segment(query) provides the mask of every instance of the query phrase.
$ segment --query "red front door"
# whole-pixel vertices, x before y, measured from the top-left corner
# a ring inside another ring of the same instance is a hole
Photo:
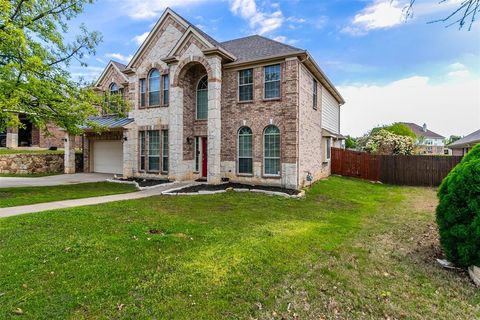
[[[202,137],[201,139],[202,143],[202,177],[207,177],[207,139],[206,137]]]

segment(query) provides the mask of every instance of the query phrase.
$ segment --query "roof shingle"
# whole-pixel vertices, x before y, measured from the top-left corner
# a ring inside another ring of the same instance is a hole
[[[423,129],[423,127],[418,125],[414,123],[404,122],[399,122],[409,127],[415,134],[418,137],[432,138],[439,139],[444,139],[445,137],[432,131],[427,129],[425,132]]]
[[[480,143],[480,129],[476,131],[448,145],[449,148],[461,147],[466,145],[470,145],[478,143]]]
[[[236,62],[244,62],[257,60],[274,56],[285,55],[302,52],[304,52],[304,50],[270,39],[257,35],[254,35],[246,37],[227,41],[220,43],[221,47],[225,49],[237,58]]]

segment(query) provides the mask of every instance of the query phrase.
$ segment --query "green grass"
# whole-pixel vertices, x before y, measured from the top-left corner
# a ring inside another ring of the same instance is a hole
[[[0,219],[0,318],[13,318],[15,309],[20,308],[25,319],[282,319],[379,318],[438,319],[474,319],[480,316],[480,296],[465,274],[441,269],[428,254],[439,248],[433,232],[435,195],[431,189],[393,187],[348,179],[333,177],[313,185],[304,201],[251,193],[227,193],[214,195],[173,197],[163,196]]]
[[[37,177],[43,177],[47,176],[58,175],[63,174],[63,172],[45,172],[43,173],[0,173],[0,177],[24,177],[28,178]]]
[[[71,199],[76,199],[99,196],[131,192],[137,191],[133,185],[129,184],[123,184],[107,182],[96,182],[94,183],[86,183],[66,185],[56,186],[26,187],[4,188],[0,188],[0,207],[8,207],[55,201]]]
[[[26,149],[12,149],[0,148],[0,155],[19,154],[63,154],[65,150],[36,150],[34,149],[30,150]]]

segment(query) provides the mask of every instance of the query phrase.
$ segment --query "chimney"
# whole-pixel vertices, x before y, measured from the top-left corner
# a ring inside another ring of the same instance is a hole
[[[423,132],[427,132],[427,125],[425,122],[423,125]]]

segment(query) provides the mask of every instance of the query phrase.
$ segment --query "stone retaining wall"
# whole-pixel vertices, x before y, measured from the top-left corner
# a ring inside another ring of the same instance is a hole
[[[0,155],[0,173],[11,173],[13,174],[17,173],[21,174],[36,173],[59,173],[64,171],[64,154],[9,154],[7,155]],[[83,158],[82,154],[76,154],[76,172],[83,172]]]

